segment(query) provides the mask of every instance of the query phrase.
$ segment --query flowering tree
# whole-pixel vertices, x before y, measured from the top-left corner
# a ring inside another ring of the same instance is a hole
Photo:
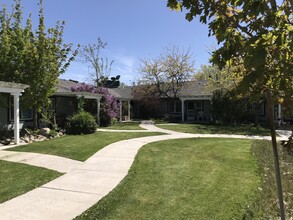
[[[92,85],[84,83],[71,87],[71,91],[76,92],[86,92],[102,94],[103,96],[101,100],[101,117],[100,122],[102,126],[106,126],[110,124],[112,120],[118,117],[119,113],[119,105],[116,98],[110,94],[107,88],[101,87],[98,88]]]

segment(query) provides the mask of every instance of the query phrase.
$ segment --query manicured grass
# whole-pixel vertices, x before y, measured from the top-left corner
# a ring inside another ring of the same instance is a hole
[[[102,127],[103,129],[107,129],[122,130],[146,130],[144,129],[139,126],[140,122],[119,122],[111,126],[106,127]]]
[[[119,186],[99,202],[76,219],[79,219],[198,219],[215,219],[219,220],[234,219],[242,219],[243,214],[246,212],[246,207],[255,200],[257,188],[260,184],[260,178],[257,173],[257,167],[256,162],[250,152],[251,141],[247,140],[215,139],[183,139],[179,140],[173,140],[148,144],[140,150],[129,173]]]
[[[259,171],[262,177],[262,183],[260,187],[260,197],[258,201],[250,208],[254,218],[252,219],[279,219],[279,208],[276,183],[275,170],[274,163],[274,159],[271,141],[258,141],[253,142],[252,151],[256,159],[259,166]],[[279,145],[278,151],[280,167],[280,171],[282,180],[283,197],[285,206],[285,211],[286,219],[293,219],[293,178],[293,155],[289,153],[286,149]]]
[[[44,184],[62,175],[61,173],[43,168],[17,163],[12,162],[0,161],[0,203],[2,203],[17,196],[27,192]]]
[[[140,137],[155,135],[159,135],[161,133],[134,133],[100,132],[95,132],[97,133],[86,135],[67,135],[63,137],[47,141],[39,142],[21,146],[9,149],[12,151],[16,151],[31,152],[48,154],[55,155],[72,159],[77,160],[84,161],[101,149],[106,146],[110,144],[118,141],[123,140]]]
[[[251,135],[259,135],[263,136],[270,135],[270,133],[269,129],[265,128],[259,126],[257,127],[246,125],[225,125],[203,124],[173,124],[175,125],[170,124],[166,124],[166,125],[161,124],[159,125],[155,125],[157,126],[164,129],[172,130],[180,132],[188,133],[207,134],[230,134]]]

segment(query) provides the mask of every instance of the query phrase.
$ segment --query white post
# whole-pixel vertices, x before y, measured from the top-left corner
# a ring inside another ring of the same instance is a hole
[[[20,93],[15,93],[13,94],[14,98],[14,140],[15,144],[19,144],[20,140],[19,139],[19,127],[20,129],[19,122],[19,99]]]
[[[97,122],[100,127],[100,98],[98,98],[97,101]]]
[[[120,122],[122,122],[122,100],[120,100],[120,107],[119,105],[120,109]]]
[[[128,120],[130,120],[131,110],[131,105],[129,100],[128,102]]]
[[[280,118],[281,120],[282,116],[282,109],[281,104],[278,104],[278,118]]]
[[[181,106],[182,116],[182,122],[184,122],[184,99],[181,99],[181,103],[182,107]]]

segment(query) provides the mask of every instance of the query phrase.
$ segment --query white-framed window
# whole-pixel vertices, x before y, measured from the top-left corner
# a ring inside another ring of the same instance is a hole
[[[32,111],[31,109],[24,109],[20,107],[19,113],[20,119],[21,120],[32,120],[33,116]],[[14,102],[13,97],[12,95],[9,101],[9,110],[10,108],[9,115],[10,121],[14,121]]]

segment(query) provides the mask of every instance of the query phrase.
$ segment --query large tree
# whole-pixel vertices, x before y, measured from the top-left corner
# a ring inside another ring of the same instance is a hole
[[[280,3],[274,0],[257,0],[253,1],[241,0],[220,0],[216,1],[204,0],[168,0],[168,7],[178,10],[183,8],[187,10],[186,19],[190,21],[195,17],[199,17],[201,22],[209,25],[209,34],[215,36],[220,46],[212,55],[211,61],[215,64],[222,68],[228,64],[232,66],[240,57],[243,61],[244,66],[243,79],[240,83],[239,87],[243,93],[266,95],[269,106],[270,121],[272,138],[279,195],[281,220],[285,218],[277,155],[276,139],[273,116],[272,103],[281,97],[287,99],[291,98],[293,87],[292,83],[293,79],[293,11],[293,0],[283,0]]]
[[[74,57],[75,53],[71,54],[71,45],[63,43],[62,37],[64,28],[64,22],[61,23],[58,21],[55,27],[46,30],[44,22],[45,19],[42,4],[42,0],[39,3],[39,20],[38,27],[34,32],[32,25],[31,16],[25,22],[23,21],[21,0],[15,0],[13,5],[11,15],[6,12],[5,5],[0,12],[0,20],[1,24],[0,29],[0,80],[27,84],[30,86],[23,95],[22,100],[22,106],[33,109],[34,128],[37,128],[37,112],[41,112],[48,108],[50,102],[49,97],[54,94],[59,75],[65,71]]]
[[[184,82],[190,79],[191,76],[194,72],[194,62],[192,59],[192,55],[189,50],[180,49],[180,48],[174,45],[172,45],[165,48],[165,49],[158,58],[150,58],[141,60],[141,66],[140,71],[141,75],[138,80],[138,84],[153,87],[152,91],[156,93],[160,97],[167,97],[178,98],[178,92],[183,85]]]
[[[205,80],[206,84],[205,89],[209,92],[211,93],[216,90],[221,90],[225,92],[231,91],[236,89],[242,79],[241,75],[241,71],[240,69],[241,65],[232,67],[228,67],[223,68],[220,70],[217,65],[210,66],[206,65],[202,65],[200,70],[195,74],[193,78],[196,79]]]
[[[177,46],[171,45],[165,48],[159,57],[151,58],[141,59],[141,66],[139,70],[141,74],[137,80],[136,80],[133,92],[134,98],[137,101],[142,105],[142,111],[150,117],[154,117],[156,114],[156,107],[159,103],[159,98],[178,98],[178,92],[183,85],[184,82],[190,79],[191,75],[195,72],[194,67],[194,62],[192,59],[192,55],[189,50],[181,49]]]
[[[293,50],[292,52],[293,22],[292,1],[284,0],[280,6],[275,0],[269,0],[247,1],[243,0],[215,1],[203,0],[199,1],[183,0],[168,0],[168,6],[174,9],[179,9],[183,8],[187,9],[186,18],[190,21],[196,16],[200,17],[200,21],[209,25],[209,34],[216,37],[220,46],[212,55],[211,61],[215,64],[222,68],[228,65],[236,67],[240,57],[245,68],[245,72],[243,72],[243,79],[240,84],[244,92],[251,92],[266,93],[269,89],[275,97],[285,96],[292,90]]]
[[[79,56],[81,61],[90,65],[88,67],[94,71],[89,73],[90,75],[90,80],[95,84],[98,86],[105,86],[107,81],[108,81],[111,71],[112,63],[113,65],[114,60],[110,60],[106,57],[102,57],[101,55],[101,51],[105,49],[107,47],[108,43],[103,41],[99,36],[97,39],[97,43],[84,45],[80,47],[79,52]]]

